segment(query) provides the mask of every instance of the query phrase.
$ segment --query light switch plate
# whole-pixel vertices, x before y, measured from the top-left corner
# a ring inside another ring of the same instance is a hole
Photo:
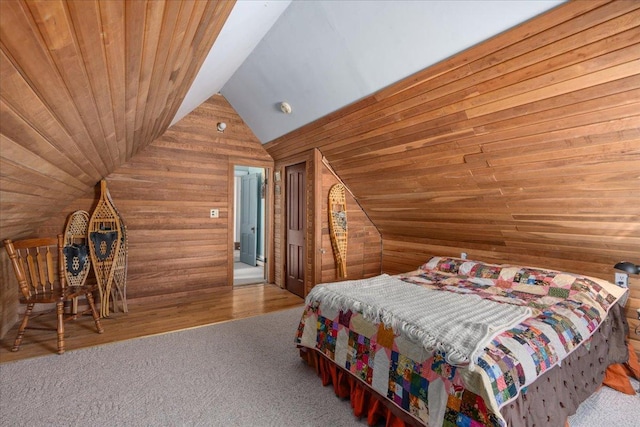
[[[624,273],[617,273],[616,271],[615,276],[615,284],[619,286],[624,288],[628,288],[628,275]]]

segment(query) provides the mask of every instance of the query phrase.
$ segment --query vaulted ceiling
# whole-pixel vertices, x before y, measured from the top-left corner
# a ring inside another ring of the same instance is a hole
[[[561,4],[563,0],[523,0],[511,1],[495,0],[361,1],[315,1],[293,1],[239,68],[223,86],[220,91],[262,142],[266,143],[427,68]],[[292,106],[293,113],[284,115],[278,106],[285,100]]]
[[[163,133],[169,125],[226,85],[225,95],[263,142],[294,129],[430,64],[421,62],[399,67],[392,59],[385,60],[396,72],[355,91],[336,89],[353,86],[343,73],[328,75],[316,72],[317,88],[309,89],[315,83],[298,77],[328,61],[324,56],[339,49],[368,56],[373,53],[360,46],[323,44],[324,39],[340,40],[348,36],[343,27],[353,20],[364,36],[379,30],[375,22],[365,23],[357,12],[362,3],[345,2],[338,11],[331,11],[332,2],[244,1],[181,1],[17,0],[0,2],[0,239],[27,236],[52,214],[58,213]],[[507,8],[503,2],[485,2],[500,6],[504,13],[496,15],[495,26],[484,26],[482,38],[558,4],[557,0],[542,2],[516,2]],[[295,99],[296,111],[286,120],[272,108],[281,95]],[[395,40],[385,49],[383,34],[371,46],[390,51],[407,40]],[[287,74],[274,72],[284,58],[289,58]],[[399,27],[389,20],[386,30],[390,35]],[[267,60],[260,60],[276,46],[279,51]],[[438,6],[430,16],[432,27],[437,20]],[[238,90],[261,84],[263,89],[254,91]],[[317,27],[320,32],[304,34],[304,29]],[[477,42],[470,38],[455,49]],[[323,23],[313,26],[304,20],[315,20]],[[300,55],[301,48],[317,55]],[[372,73],[381,73],[380,67],[371,67]],[[414,20],[413,27],[419,28],[420,20]],[[507,9],[521,10],[517,13],[506,13]],[[394,18],[406,19],[407,12]],[[433,2],[441,7],[448,2]],[[380,8],[378,2],[367,5]],[[266,74],[277,79],[263,79]],[[366,78],[360,74],[349,78]]]
[[[224,1],[2,1],[0,17],[1,116],[0,153],[0,238],[14,237],[26,235],[51,214],[59,212],[71,201],[90,190],[100,180],[164,132],[174,116],[194,78],[231,11],[235,3]]]

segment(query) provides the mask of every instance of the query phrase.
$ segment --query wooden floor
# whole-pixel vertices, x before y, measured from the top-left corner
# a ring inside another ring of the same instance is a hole
[[[65,322],[65,348],[67,352],[78,349],[179,330],[254,316],[294,307],[303,307],[304,299],[274,285],[260,284],[224,289],[218,289],[193,295],[185,295],[171,300],[129,301],[129,313],[113,313],[107,318],[102,319],[104,334],[97,334],[91,316],[84,316],[78,320]],[[17,332],[17,322],[0,343],[0,363],[2,363],[56,353],[56,331],[27,330],[19,352],[10,352]],[[30,326],[46,326],[55,327],[55,314],[51,313],[32,320]]]

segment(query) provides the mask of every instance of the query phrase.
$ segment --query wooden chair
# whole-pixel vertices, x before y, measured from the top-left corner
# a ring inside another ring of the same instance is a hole
[[[67,286],[64,271],[63,236],[59,234],[58,238],[39,238],[17,241],[5,240],[4,245],[12,264],[19,285],[20,297],[20,303],[27,305],[12,351],[18,351],[20,347],[30,317],[36,304],[55,304],[57,316],[57,336],[58,354],[64,353],[64,321],[77,318],[76,314],[67,317],[64,312],[65,301],[73,301],[76,297],[85,296],[89,305],[98,333],[103,333],[103,329],[95,307],[92,292],[96,286]]]

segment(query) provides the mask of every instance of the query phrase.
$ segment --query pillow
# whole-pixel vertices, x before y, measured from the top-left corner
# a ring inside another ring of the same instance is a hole
[[[629,353],[629,360],[624,365],[628,375],[633,376],[636,380],[640,380],[640,363],[633,347],[632,346],[630,341],[628,341],[627,345]]]
[[[602,315],[625,291],[606,281],[576,274],[539,268],[504,264],[492,264],[452,257],[443,257],[435,256],[421,266],[419,270],[428,271],[437,271],[450,274],[467,276],[471,278],[488,279],[488,282],[500,288],[516,292],[526,300],[536,297],[549,297],[559,299],[566,299],[578,293],[588,295],[590,305],[596,302]]]
[[[465,259],[450,257],[434,257],[420,267],[421,270],[431,270],[466,276],[484,278],[496,278],[498,277],[503,266],[495,264],[489,264]]]
[[[605,377],[603,381],[603,384],[620,392],[631,395],[635,395],[635,391],[628,377],[625,367],[621,364],[613,364],[608,367],[605,372]]]
[[[603,382],[603,384],[623,393],[632,395],[636,394],[629,379],[630,375],[640,380],[640,365],[634,349],[629,341],[627,345],[629,356],[629,360],[623,364],[615,364],[611,365],[607,368]]]
[[[471,277],[485,278],[492,279],[497,279],[500,277],[503,266],[499,265],[480,263],[476,263],[470,270],[467,275]]]
[[[429,261],[421,266],[420,267],[421,270],[432,270],[455,274],[467,274],[462,272],[470,267],[466,266],[468,268],[462,268],[463,271],[460,271],[463,264],[475,264],[475,262],[473,261],[464,260],[459,258],[445,257],[432,257]]]

